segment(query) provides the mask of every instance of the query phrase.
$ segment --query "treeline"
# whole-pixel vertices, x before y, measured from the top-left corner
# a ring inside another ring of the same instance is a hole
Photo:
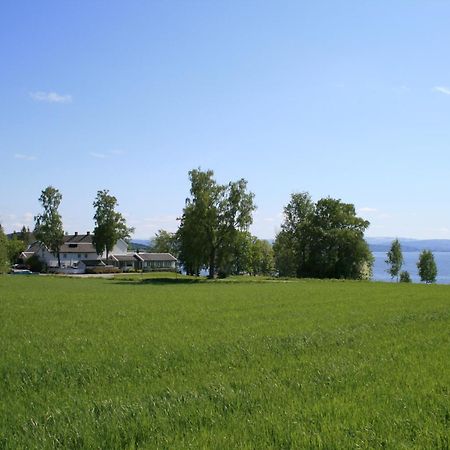
[[[285,277],[331,278],[346,279],[367,279],[371,277],[374,258],[364,238],[364,234],[370,223],[357,215],[354,205],[329,197],[314,202],[306,192],[292,194],[289,202],[284,208],[284,219],[273,245],[250,234],[249,230],[256,207],[253,193],[248,191],[246,179],[242,179],[224,184],[217,183],[211,170],[194,169],[189,172],[190,192],[181,215],[179,228],[174,234],[160,229],[151,243],[151,251],[174,254],[188,275],[198,275],[206,269],[210,278],[217,276],[224,277],[235,274],[274,275]],[[109,253],[119,238],[129,238],[134,229],[128,227],[124,217],[115,209],[118,205],[117,199],[106,190],[99,191],[93,203],[95,227],[93,234],[93,241],[98,254]],[[63,242],[64,234],[59,207],[63,196],[57,189],[51,186],[43,190],[39,199],[43,210],[35,218],[34,236],[59,257],[59,248]],[[24,248],[25,244],[9,244],[0,231],[0,262],[4,270]],[[387,264],[394,264],[389,270],[405,282],[410,275],[406,273],[400,274],[398,253],[394,245],[393,256],[388,254]],[[430,251],[423,256],[424,261],[434,260]],[[424,275],[423,281],[435,281],[436,276]],[[425,263],[420,263],[419,271]]]
[[[12,235],[8,238],[5,234],[1,224],[0,226],[0,273],[4,273],[8,271],[11,264],[17,261],[18,257],[28,246],[34,239],[34,237],[28,228],[22,227],[21,231],[12,233]]]
[[[247,191],[247,182],[243,179],[223,185],[216,183],[213,172],[196,169],[189,172],[191,187],[177,232],[172,234],[160,230],[153,243],[155,251],[169,251],[176,255],[188,274],[197,275],[203,270],[207,270],[210,277],[242,273],[261,274],[275,274],[288,277],[343,278],[359,279],[370,278],[373,261],[372,255],[363,237],[369,222],[357,217],[354,206],[331,198],[321,199],[315,204],[307,193],[292,194],[290,203],[284,208],[284,221],[273,246],[250,235],[248,230],[252,222],[252,212],[256,209],[253,193]]]

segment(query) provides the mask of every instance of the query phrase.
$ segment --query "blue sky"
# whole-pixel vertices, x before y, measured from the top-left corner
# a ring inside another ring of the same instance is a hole
[[[0,138],[1,176],[0,221],[7,231],[33,225],[33,216],[40,211],[38,200],[41,190],[51,184],[63,193],[61,211],[67,232],[92,230],[93,203],[97,190],[108,189],[119,199],[119,209],[136,229],[135,238],[147,238],[160,228],[175,231],[189,188],[187,172],[193,168],[213,169],[220,183],[245,177],[258,205],[252,230],[259,237],[271,239],[279,228],[282,210],[293,191],[309,191],[315,200],[328,195],[356,204],[359,214],[371,221],[368,236],[398,236],[422,238],[450,238],[449,176],[450,158],[450,60],[448,56],[450,3],[446,1],[199,1],[38,1],[3,2],[0,8]]]

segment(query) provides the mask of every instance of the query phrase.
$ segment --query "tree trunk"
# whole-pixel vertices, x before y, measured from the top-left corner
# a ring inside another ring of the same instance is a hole
[[[57,253],[58,265],[59,269],[61,266],[60,253],[59,251]]]
[[[213,279],[215,274],[215,249],[212,249],[210,254],[209,263],[209,272],[208,277],[209,279]]]

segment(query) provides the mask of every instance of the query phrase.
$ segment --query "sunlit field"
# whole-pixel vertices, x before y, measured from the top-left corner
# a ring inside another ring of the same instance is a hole
[[[434,448],[449,449],[450,408],[450,286],[401,285],[369,282],[247,280],[243,279],[209,282],[193,282],[180,276],[175,280],[142,279],[139,275],[112,279],[81,279],[45,276],[0,276],[0,448],[249,448]]]

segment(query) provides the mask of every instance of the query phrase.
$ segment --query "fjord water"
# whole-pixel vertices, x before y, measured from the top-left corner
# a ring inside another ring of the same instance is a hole
[[[450,252],[433,252],[438,271],[437,278],[437,283],[446,284],[450,284]],[[391,277],[387,271],[388,266],[385,262],[386,258],[386,252],[373,252],[374,259],[373,274],[372,280],[377,281],[391,281]],[[413,282],[420,282],[420,279],[416,265],[419,258],[420,252],[403,252],[404,262],[402,270],[407,270],[409,273]]]

